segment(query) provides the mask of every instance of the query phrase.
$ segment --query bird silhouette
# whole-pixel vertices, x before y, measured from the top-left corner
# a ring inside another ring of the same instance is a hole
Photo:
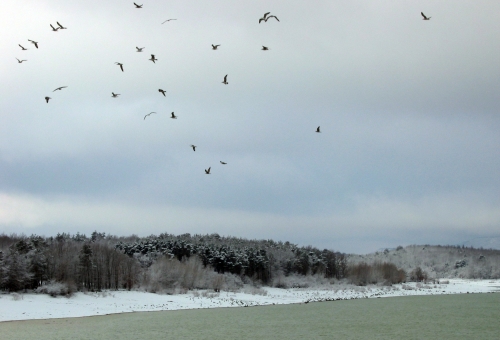
[[[432,18],[430,17],[425,16],[425,15],[422,11],[421,13],[421,14],[423,18],[423,20],[429,20]]]
[[[321,131],[320,130],[320,126],[318,126],[315,132],[320,133]]]
[[[269,48],[265,46],[262,46],[262,50],[266,51],[270,49]]]
[[[227,76],[226,74],[222,83],[227,85],[228,84],[227,79],[228,74]]]
[[[38,49],[38,42],[28,39],[28,41],[29,41],[33,44],[34,44],[37,49]]]
[[[157,90],[164,95],[166,98],[166,94],[165,96],[166,91],[162,89]]]
[[[16,58],[18,62],[18,63],[22,63],[23,62],[28,60],[21,60],[17,58]]]
[[[226,165],[228,163],[221,161],[220,162],[221,164]]]
[[[46,102],[47,104],[51,98],[51,97],[46,96],[45,98]]]
[[[165,21],[161,23],[164,24],[164,23],[174,20],[178,20],[176,19],[168,19]]]
[[[135,7],[138,8],[138,9],[143,7],[143,4],[139,5],[134,2]]]
[[[117,98],[120,94],[116,94],[113,92],[112,91],[112,96],[113,98]]]
[[[146,117],[154,113],[157,113],[155,112],[150,112],[150,113],[145,115],[144,118],[145,121]]]
[[[63,88],[67,88],[67,86],[63,86],[59,87],[52,91],[54,92],[58,90],[62,90]]]
[[[211,167],[207,168],[209,169],[205,169],[205,173],[208,174],[210,174]]]
[[[169,118],[176,119],[177,119],[177,115],[176,117],[173,111],[171,114],[171,117]]]
[[[17,45],[20,46],[23,51],[25,50],[29,50],[28,49],[19,44]]]
[[[192,147],[193,151],[196,151],[195,148],[196,150],[196,146],[194,145],[189,145]]]
[[[115,62],[116,65],[119,65],[120,69],[121,67],[122,73],[124,71],[123,64],[118,62]]]
[[[212,44],[212,48],[213,50],[217,50],[217,48],[221,45],[216,45]]]
[[[266,21],[266,18],[268,14],[269,16],[270,12],[266,12],[263,16],[263,17],[259,19],[259,23],[260,25],[261,21]]]
[[[151,54],[151,58],[148,60],[151,60],[154,64],[156,60],[159,60],[157,59],[156,59],[154,54]]]
[[[142,50],[146,47],[138,48],[140,47],[136,47],[137,51],[138,52],[142,52]]]

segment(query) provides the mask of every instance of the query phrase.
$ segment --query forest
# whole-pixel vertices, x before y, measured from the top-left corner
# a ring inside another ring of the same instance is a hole
[[[251,240],[233,237],[224,237],[217,234],[201,235],[175,235],[164,233],[159,235],[118,237],[95,231],[89,236],[78,233],[72,235],[65,233],[50,237],[0,234],[0,290],[9,292],[32,291],[57,295],[66,295],[78,291],[93,291],[127,289],[141,289],[153,292],[179,293],[194,289],[237,290],[245,284],[283,288],[305,288],[314,283],[333,284],[339,281],[358,285],[377,284],[391,285],[409,280],[422,281],[444,277],[500,278],[500,251],[450,246],[407,246],[366,255],[349,254],[273,240]]]
[[[224,287],[237,287],[250,282],[262,285],[270,285],[285,286],[284,278],[293,275],[303,276],[312,275],[330,279],[342,279],[346,277],[347,267],[345,254],[324,249],[320,250],[311,246],[302,247],[286,242],[277,242],[270,240],[249,240],[231,237],[222,237],[218,234],[196,235],[185,234],[176,236],[165,233],[142,238],[134,235],[127,237],[118,237],[95,231],[89,237],[79,233],[72,235],[64,233],[51,237],[0,234],[0,288],[7,291],[36,290],[48,283],[60,283],[69,291],[143,288],[150,291],[178,288],[188,289],[207,288],[218,290]]]

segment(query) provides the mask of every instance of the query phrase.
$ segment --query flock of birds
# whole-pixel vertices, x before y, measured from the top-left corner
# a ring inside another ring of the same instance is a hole
[[[280,22],[280,20],[275,15],[271,15],[270,16],[271,12],[266,12],[258,21],[259,24],[263,22],[267,22],[269,19],[273,18]],[[58,32],[59,30],[63,30],[68,29],[57,21],[56,23],[57,27],[50,24],[50,26],[53,32]],[[151,56],[148,60],[152,61],[154,64],[158,60],[154,54],[151,54]],[[59,91],[64,89],[69,86],[59,86],[51,92]],[[37,50],[39,47],[37,41],[32,40],[28,39],[35,47]],[[124,72],[124,67],[123,63],[115,62],[115,64],[119,66],[121,71]],[[138,4],[134,2],[135,9],[143,9],[143,4]],[[227,80],[228,76],[227,73],[223,79],[222,84],[227,85],[229,84]],[[421,13],[422,18],[423,16],[423,20],[429,20],[432,18],[426,16],[422,11]],[[136,47],[136,52],[142,52],[146,47]],[[217,50],[220,44],[212,44],[212,50]],[[118,98],[120,94],[112,92],[111,98]],[[20,59],[16,58],[19,64],[28,61],[24,59]],[[166,91],[162,89],[157,90],[166,97]],[[150,112],[144,116],[144,120],[149,116],[157,112]],[[48,96],[44,96],[47,104],[52,98]],[[177,119],[177,117],[172,111],[170,119]],[[29,50],[20,44],[18,44],[22,51]],[[205,174],[210,174],[211,168],[210,166],[208,169],[205,169]],[[171,21],[178,19],[168,19],[161,23],[162,24]],[[267,51],[270,49],[263,45],[261,50]],[[318,126],[315,131],[317,133],[321,133],[320,126]],[[196,150],[196,145],[190,145],[194,152]],[[226,162],[220,161],[221,165],[226,165]]]

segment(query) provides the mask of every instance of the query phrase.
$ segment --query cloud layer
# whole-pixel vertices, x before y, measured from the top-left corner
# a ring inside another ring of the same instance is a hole
[[[416,243],[459,243],[475,237],[498,234],[500,201],[500,144],[498,107],[500,31],[497,15],[500,5],[493,1],[469,2],[402,1],[390,6],[380,0],[369,4],[321,1],[312,6],[300,1],[256,1],[242,5],[230,1],[146,2],[140,10],[119,1],[74,3],[63,1],[7,1],[0,21],[2,26],[0,104],[0,231],[48,234],[60,232],[90,232],[96,229],[116,234],[185,233],[213,233],[258,238],[273,238],[346,251],[368,252],[377,248]],[[281,20],[258,24],[258,19],[269,10]],[[58,21],[69,29],[52,32],[49,25]],[[433,18],[423,22],[420,10]],[[26,40],[39,41],[39,50]],[[124,73],[113,63],[124,63]],[[222,45],[216,52],[211,49],[211,44]],[[227,73],[229,85],[220,84]],[[15,57],[29,60],[18,65]],[[165,98],[158,92],[159,88],[167,90]],[[111,98],[111,92],[120,93],[120,98]],[[158,62],[147,61],[154,53]],[[179,119],[168,118],[173,110]],[[53,92],[59,85],[69,88]],[[178,20],[160,24],[170,17]],[[203,171],[212,166],[211,176]],[[146,47],[141,54],[134,47]],[[48,105],[42,98],[53,97]],[[21,52],[18,43],[29,49]]]

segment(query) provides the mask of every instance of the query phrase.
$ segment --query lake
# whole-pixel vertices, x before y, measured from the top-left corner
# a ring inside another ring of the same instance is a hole
[[[229,308],[130,313],[78,318],[17,321],[0,323],[0,338],[4,340],[49,339],[111,339],[115,340],[130,339],[321,339],[487,339],[498,339],[500,335],[500,293],[487,293],[480,294],[441,295],[364,299],[303,304]]]

